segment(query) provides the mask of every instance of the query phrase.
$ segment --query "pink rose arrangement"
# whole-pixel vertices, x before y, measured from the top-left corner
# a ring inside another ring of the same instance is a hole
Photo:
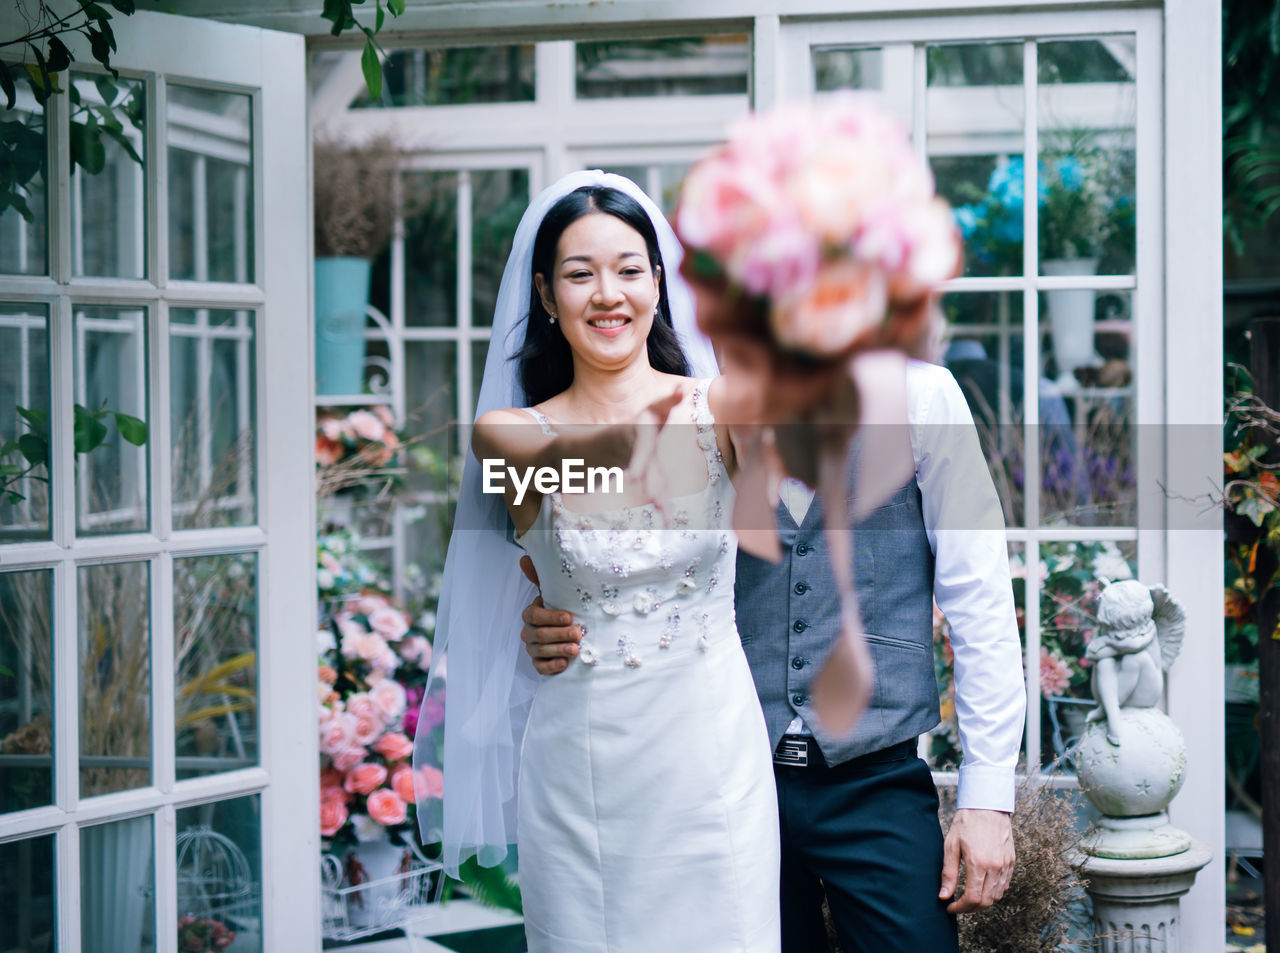
[[[796,104],[745,119],[731,131],[729,142],[694,166],[684,184],[674,225],[688,253],[681,271],[699,288],[712,291],[719,300],[714,307],[700,295],[698,319],[708,333],[724,330],[723,324],[763,322],[752,333],[765,332],[781,350],[821,359],[836,358],[872,344],[914,344],[928,309],[920,307],[961,265],[961,245],[950,207],[935,194],[932,175],[899,122],[867,94],[847,94],[820,104]],[[755,306],[735,307],[738,296]]]
[[[395,428],[395,420],[390,410],[384,405],[375,405],[370,409],[357,409],[343,416],[322,410],[317,417],[316,432],[316,462],[322,466],[337,464],[352,456],[358,456],[377,465],[385,465],[392,460],[401,443]]]
[[[321,756],[320,775],[321,833],[323,837],[346,842],[368,841],[412,829],[417,796],[442,797],[443,777],[430,767],[413,776],[412,760],[423,682],[432,657],[431,644],[425,633],[385,592],[367,589],[329,596],[323,606],[328,626],[319,634],[317,675],[318,723]]]

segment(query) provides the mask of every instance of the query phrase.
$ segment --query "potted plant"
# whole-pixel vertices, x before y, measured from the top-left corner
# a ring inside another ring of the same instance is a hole
[[[372,261],[389,242],[396,211],[395,178],[399,152],[389,138],[378,137],[356,146],[323,139],[314,144],[315,294],[316,391],[323,395],[359,395],[363,390],[365,313],[369,300]]]
[[[1040,239],[1040,271],[1047,276],[1096,275],[1100,262],[1122,242],[1131,241],[1134,209],[1121,166],[1124,160],[1087,142],[1075,141],[1043,153],[1037,164],[1037,198]],[[984,194],[970,188],[969,203],[955,206],[955,216],[972,258],[1003,273],[1017,273],[1021,268],[1023,235],[1024,163],[1020,155],[1000,161],[991,174]],[[1060,387],[1069,390],[1077,386],[1075,370],[1103,364],[1094,350],[1093,332],[1095,293],[1090,290],[1057,290],[1044,292],[1053,335],[1053,353]]]

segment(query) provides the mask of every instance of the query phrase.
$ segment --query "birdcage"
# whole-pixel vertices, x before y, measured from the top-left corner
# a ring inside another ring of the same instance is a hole
[[[322,915],[323,937],[335,940],[353,940],[422,920],[437,910],[444,879],[441,861],[428,859],[413,845],[397,844],[384,840],[347,851],[340,856],[330,853],[322,856]]]
[[[177,893],[180,918],[189,917],[206,921],[216,921],[243,935],[258,930],[260,920],[259,890],[243,852],[231,839],[203,824],[184,829],[177,837]]]

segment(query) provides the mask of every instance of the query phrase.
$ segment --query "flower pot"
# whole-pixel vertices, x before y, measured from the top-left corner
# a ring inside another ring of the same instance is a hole
[[[1075,391],[1079,385],[1074,373],[1078,368],[1099,367],[1103,362],[1094,347],[1095,301],[1097,292],[1089,290],[1053,290],[1044,292],[1052,335],[1053,354],[1058,373],[1056,384],[1064,391]],[[1047,276],[1080,276],[1097,274],[1098,258],[1075,259],[1047,259],[1041,262],[1041,272]]]
[[[317,258],[315,265],[315,321],[316,393],[320,395],[351,395],[363,393],[366,310],[369,301],[371,264],[368,259],[353,257]]]
[[[388,928],[399,925],[406,899],[401,896],[404,885],[403,879],[396,875],[403,871],[408,848],[386,836],[362,843],[347,857],[346,866],[348,878],[356,868],[365,881],[346,898],[350,925],[357,928]]]

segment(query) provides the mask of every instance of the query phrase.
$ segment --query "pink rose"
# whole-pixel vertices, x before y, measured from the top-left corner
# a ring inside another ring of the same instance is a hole
[[[318,433],[315,439],[315,456],[317,463],[323,466],[329,466],[341,461],[345,449],[341,444],[331,440]]]
[[[321,801],[320,810],[320,831],[323,836],[332,836],[348,821],[348,813],[346,805],[339,799],[326,799]]]
[[[371,745],[381,736],[385,729],[385,724],[379,716],[373,714],[357,716],[355,718],[353,733],[353,739],[358,745],[365,746]]]
[[[431,765],[424,765],[418,772],[418,788],[420,799],[434,798],[438,799],[443,797],[444,785],[444,779],[443,772],[438,768]]]
[[[366,410],[357,410],[349,414],[346,419],[347,423],[358,437],[367,441],[381,441],[386,430],[385,425],[372,413]]]
[[[413,753],[413,742],[400,732],[390,732],[379,739],[374,746],[374,750],[390,762],[400,761],[410,758]]]
[[[1069,686],[1071,678],[1071,669],[1067,662],[1049,651],[1046,647],[1042,646],[1040,658],[1040,680],[1041,692],[1045,697],[1062,694]]]
[[[403,611],[387,606],[376,610],[368,616],[371,628],[377,633],[386,639],[394,641],[404,637],[409,627]]]
[[[392,678],[379,680],[370,690],[369,696],[374,714],[380,717],[384,724],[390,724],[397,721],[404,712],[406,705],[406,696],[404,688]]]
[[[320,750],[323,754],[332,755],[350,745],[354,740],[355,721],[344,715],[337,715],[321,726],[320,745]]]
[[[366,616],[370,616],[377,611],[389,606],[389,602],[383,595],[376,593],[365,593],[355,600],[352,607],[353,611]]]
[[[367,749],[362,746],[350,745],[331,755],[330,759],[334,768],[343,772],[347,772],[363,762],[367,754]]]
[[[387,429],[395,426],[395,418],[390,408],[386,405],[382,404],[378,404],[373,407],[373,412]]]
[[[392,775],[390,785],[392,790],[403,800],[407,803],[414,803],[416,799],[414,772],[407,764],[397,769]]]
[[[322,786],[321,791],[321,802],[335,799],[340,801],[345,804],[350,802],[352,796],[340,783],[334,785]]]
[[[375,714],[375,707],[371,696],[365,692],[357,692],[349,696],[346,701],[346,712],[357,717],[364,715],[371,715]]]
[[[367,795],[383,784],[387,777],[387,771],[385,767],[379,764],[371,763],[361,763],[350,770],[345,778],[343,786],[346,791],[356,794]]]
[[[318,427],[319,432],[328,440],[338,442],[342,440],[344,435],[344,429],[342,423],[337,418],[329,416],[324,418],[319,422]]]
[[[393,791],[385,788],[374,791],[367,799],[367,807],[370,818],[385,826],[392,826],[405,822],[407,815],[407,806],[405,801]]]
[[[401,657],[406,661],[415,664],[424,671],[428,669],[430,665],[433,651],[431,642],[423,636],[411,636],[400,643],[398,650]]]
[[[878,268],[848,259],[836,259],[823,263],[814,280],[800,295],[774,303],[770,317],[775,338],[784,346],[818,356],[831,356],[847,350],[863,334],[879,326],[885,315],[887,303],[887,290],[884,275]]]

